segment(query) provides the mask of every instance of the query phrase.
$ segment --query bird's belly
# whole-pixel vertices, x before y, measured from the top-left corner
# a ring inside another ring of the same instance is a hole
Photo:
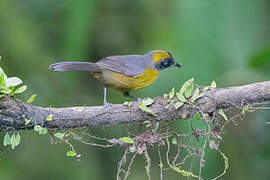
[[[127,76],[123,74],[108,70],[104,70],[101,74],[97,75],[93,74],[96,78],[101,80],[105,85],[105,86],[113,88],[119,90],[123,92],[128,92],[128,91],[140,89],[151,84],[155,81],[158,76],[159,72],[156,70],[150,68],[146,68],[145,72],[135,77]]]

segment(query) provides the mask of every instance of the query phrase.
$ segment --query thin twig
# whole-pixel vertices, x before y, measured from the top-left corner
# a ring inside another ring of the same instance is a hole
[[[158,146],[158,150],[159,160],[160,174],[160,180],[163,180],[163,166],[161,154],[160,150],[160,146]]]
[[[84,141],[83,138],[74,133],[70,132],[70,133],[73,137],[75,139],[84,144],[94,146],[106,148],[109,148],[114,146],[117,144],[109,144],[103,145],[105,144],[100,144],[89,142]],[[108,144],[108,141],[107,142]]]
[[[121,173],[123,171],[122,166],[125,164],[126,160],[126,156],[128,152],[128,149],[126,149],[121,159],[118,164],[117,173],[117,180],[121,180],[120,172]]]
[[[137,152],[135,152],[132,157],[128,166],[125,176],[123,180],[126,180],[128,177],[130,173],[131,167],[135,158],[137,154]]]
[[[151,174],[150,176],[151,166],[151,159],[147,151],[147,148],[144,152],[144,155],[146,159],[147,164],[146,169],[146,173],[148,177],[148,180],[151,180]]]

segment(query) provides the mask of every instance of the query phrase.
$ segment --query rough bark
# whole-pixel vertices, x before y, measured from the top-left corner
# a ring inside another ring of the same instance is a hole
[[[199,111],[209,115],[213,114],[217,109],[233,107],[243,107],[244,105],[262,102],[270,100],[270,81],[263,82],[239,86],[224,88],[219,88],[208,91],[205,92],[203,97],[199,99],[195,102],[195,106],[186,104],[179,109],[175,109],[173,105],[168,108],[165,108],[169,101],[160,97],[154,98],[154,103],[149,108],[153,110],[156,114],[156,117],[146,112],[142,111],[136,102],[132,103],[131,107],[128,107],[121,104],[114,104],[110,107],[100,106],[87,106],[60,108],[47,108],[35,106],[25,103],[13,98],[5,98],[1,100],[0,113],[0,131],[25,130],[32,129],[34,125],[38,124],[49,129],[57,129],[81,127],[92,126],[103,126],[105,125],[110,126],[125,123],[136,123],[148,120],[159,121],[167,121],[177,119],[183,119],[191,117],[197,112]],[[53,119],[52,121],[46,121],[47,115],[52,115]],[[25,126],[25,119],[31,120],[29,124]]]

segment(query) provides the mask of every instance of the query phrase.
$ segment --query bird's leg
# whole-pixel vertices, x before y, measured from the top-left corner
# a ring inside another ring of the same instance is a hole
[[[111,104],[107,102],[107,89],[108,88],[104,87],[104,105],[107,107],[109,107]]]
[[[141,98],[134,96],[130,95],[129,92],[123,92],[123,96],[126,97],[133,98],[131,99],[136,99],[138,103],[139,102],[142,101],[142,98]]]

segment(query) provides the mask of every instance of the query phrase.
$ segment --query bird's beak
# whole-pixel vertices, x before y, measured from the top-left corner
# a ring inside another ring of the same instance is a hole
[[[176,62],[174,62],[173,66],[175,66],[181,68],[181,65]]]

